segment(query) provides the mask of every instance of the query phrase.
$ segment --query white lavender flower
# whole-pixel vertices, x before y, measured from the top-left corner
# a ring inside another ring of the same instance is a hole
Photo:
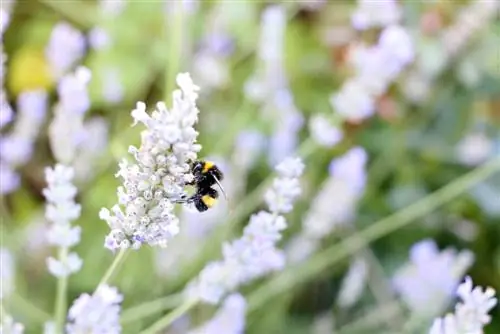
[[[318,248],[321,240],[326,236],[334,232],[345,225],[350,223],[355,216],[357,203],[363,193],[366,182],[366,170],[367,154],[361,147],[355,147],[339,158],[332,160],[329,170],[330,176],[324,183],[319,192],[312,201],[311,206],[302,223],[302,230],[298,235],[293,238],[287,246],[287,256],[290,261],[295,262],[299,262],[304,260]]]
[[[402,17],[402,10],[396,0],[358,0],[358,6],[352,16],[352,23],[355,28],[360,30],[364,30],[376,27],[383,27],[398,23]]]
[[[320,145],[327,147],[333,147],[342,140],[343,136],[342,130],[332,124],[331,120],[323,115],[318,114],[311,117],[309,124],[309,130],[312,138]]]
[[[173,211],[173,203],[184,196],[184,185],[192,179],[189,162],[196,160],[198,151],[202,148],[196,142],[198,133],[193,127],[197,121],[199,111],[196,105],[199,87],[193,84],[189,74],[185,73],[177,75],[177,82],[181,89],[173,92],[173,106],[169,111],[163,103],[157,103],[157,109],[150,115],[146,114],[146,105],[140,101],[132,112],[135,126],[139,121],[148,128],[141,133],[142,141],[140,148],[130,146],[129,151],[135,158],[134,165],[125,160],[120,163],[120,169],[115,176],[123,178],[123,185],[117,188],[118,204],[110,210],[103,208],[100,213],[100,218],[106,221],[112,230],[105,239],[105,247],[112,249],[133,247],[137,249],[144,244],[166,246],[168,240],[179,233],[179,222]]]
[[[0,280],[1,283],[0,288],[0,301],[3,299],[7,299],[10,295],[14,289],[14,261],[11,254],[8,250],[4,248],[0,248],[0,265],[1,263]]]
[[[2,315],[0,318],[0,333],[3,334],[23,334],[24,332],[24,327],[21,323],[16,323],[12,317],[10,315],[2,313]]]
[[[350,79],[344,84],[339,92],[337,92],[330,97],[330,102],[336,113],[337,113],[345,119],[354,122],[359,122],[373,115],[375,108],[375,101],[361,81],[354,79]]]
[[[78,67],[74,73],[67,74],[59,81],[58,88],[59,100],[54,109],[54,118],[49,127],[49,138],[53,154],[58,162],[69,164],[74,160],[83,141],[84,133],[83,118],[85,113],[90,106],[90,101],[87,90],[87,86],[91,77],[90,71],[84,67]]]
[[[68,23],[64,22],[60,22],[53,28],[50,39],[45,51],[45,54],[55,76],[60,77],[82,58],[85,52],[85,38],[83,34]]]
[[[121,326],[119,320],[120,312],[121,308],[120,304],[123,300],[123,296],[118,291],[115,287],[111,287],[107,285],[103,285],[98,287],[93,295],[85,294],[80,295],[73,303],[68,312],[68,322],[66,329],[68,334],[95,333],[121,333]]]
[[[110,47],[112,42],[110,37],[108,33],[105,29],[98,27],[93,27],[88,34],[88,38],[91,48],[97,51],[104,50]]]
[[[298,187],[298,178],[302,173],[304,166],[299,158],[289,158],[281,163],[275,168],[279,175],[273,184],[266,197],[266,201],[270,207],[271,212],[261,211],[251,216],[249,224],[245,227],[241,238],[223,245],[223,260],[209,263],[201,272],[197,278],[189,284],[186,290],[187,298],[198,299],[206,303],[217,304],[226,294],[251,281],[265,275],[270,272],[282,269],[285,263],[285,258],[283,252],[276,248],[276,244],[281,238],[281,233],[287,226],[285,218],[279,214],[291,210],[292,201],[301,193]]]
[[[465,165],[470,166],[475,166],[480,164],[486,161],[490,157],[494,150],[494,145],[493,141],[489,138],[482,132],[475,132],[468,134],[458,143],[456,150],[457,157],[459,161]]]
[[[458,253],[453,249],[448,249],[441,252],[438,249],[434,241],[426,239],[414,245],[410,252],[410,263],[397,271],[393,278],[393,283],[394,287],[408,307],[413,311],[421,315],[432,316],[438,314],[447,305],[463,274],[473,264],[474,256],[470,251],[465,250]]]
[[[244,297],[239,294],[232,294],[225,299],[222,305],[213,318],[201,326],[193,330],[189,331],[189,334],[217,334],[221,333],[230,334],[243,334],[245,327],[245,321],[246,301]]]
[[[77,272],[82,268],[83,262],[81,258],[76,253],[72,252],[65,257],[61,259],[56,259],[53,257],[48,257],[46,261],[47,266],[50,273],[57,278],[61,278],[66,277]]]
[[[78,243],[80,238],[80,227],[71,227],[70,223],[75,220],[80,216],[81,209],[80,205],[73,202],[77,192],[76,188],[71,182],[74,176],[74,170],[58,163],[53,169],[49,168],[45,170],[48,187],[42,190],[47,202],[45,215],[48,221],[52,223],[51,227],[47,231],[47,238],[50,244],[66,249]],[[65,277],[80,270],[82,265],[82,261],[75,252],[66,255],[62,255],[57,259],[50,257],[47,260],[47,265],[50,273],[57,277]]]
[[[122,77],[118,69],[114,68],[108,68],[103,71],[102,85],[102,93],[103,97],[107,102],[112,103],[117,103],[122,101],[124,97],[124,87],[122,81]]]
[[[358,301],[362,294],[366,285],[366,282],[368,278],[369,270],[368,264],[365,259],[361,257],[358,257],[353,260],[349,269],[347,273],[344,277],[342,281],[340,291],[336,301],[338,306],[342,308],[348,308],[354,305]]]
[[[10,0],[3,0],[0,9],[0,35],[3,41],[3,35],[5,31],[9,25],[12,8],[14,1]]]
[[[73,163],[73,167],[75,171],[75,179],[79,181],[88,181],[96,174],[96,165],[98,158],[102,156],[107,148],[108,140],[108,124],[106,120],[100,117],[93,117],[85,122],[83,125],[83,129],[82,140],[80,146],[79,154],[75,156]]]
[[[471,277],[466,277],[464,282],[458,286],[456,293],[462,301],[456,304],[454,314],[448,314],[443,318],[439,318],[435,319],[430,329],[429,334],[479,334],[483,333],[483,327],[491,322],[491,317],[489,313],[493,307],[497,304],[497,298],[495,298],[495,290],[489,287],[484,290],[478,286],[474,287]]]

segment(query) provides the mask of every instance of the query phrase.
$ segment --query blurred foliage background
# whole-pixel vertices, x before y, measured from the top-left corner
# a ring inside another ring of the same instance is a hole
[[[119,159],[127,156],[127,146],[140,144],[140,128],[131,128],[130,112],[139,100],[150,105],[169,98],[177,72],[190,72],[195,83],[201,87],[199,133],[203,157],[211,157],[231,173],[225,183],[231,198],[216,215],[188,217],[198,227],[206,220],[218,220],[203,230],[203,237],[187,247],[196,248],[194,254],[182,255],[186,247],[181,241],[171,246],[176,261],[161,265],[157,249],[144,248],[129,255],[113,282],[124,295],[123,309],[178,292],[211,259],[219,258],[221,241],[240,234],[250,214],[261,207],[261,185],[273,173],[272,138],[280,123],[271,107],[250,97],[248,79],[264,67],[259,56],[263,28],[262,14],[271,5],[280,5],[287,15],[282,53],[283,67],[288,89],[301,118],[294,143],[284,142],[302,155],[306,165],[301,198],[289,217],[283,245],[301,230],[301,223],[323,182],[329,177],[328,164],[357,145],[367,152],[365,191],[356,206],[355,218],[349,228],[326,236],[322,242],[323,249],[434,192],[488,159],[500,154],[500,22],[496,14],[465,27],[457,43],[463,43],[452,55],[446,54],[445,34],[474,1],[397,1],[403,13],[401,22],[411,35],[416,57],[386,92],[377,98],[375,115],[360,121],[342,120],[343,139],[331,148],[315,143],[309,123],[317,114],[337,120],[330,98],[353,73],[348,53],[353,44],[376,42],[380,27],[358,32],[350,20],[358,5],[356,1],[289,1],[285,2],[247,1],[129,1],[115,14],[100,1],[16,1],[12,6],[9,25],[3,37],[3,50],[6,55],[4,82],[8,102],[13,106],[20,93],[34,89],[47,90],[51,106],[57,99],[57,81],[50,69],[45,51],[55,24],[65,21],[86,36],[83,64],[93,72],[89,87],[91,106],[85,119],[102,118],[108,130],[97,155],[79,162],[91,171],[77,184],[83,213],[76,223],[82,227],[82,241],[74,250],[85,260],[81,271],[70,278],[69,300],[94,289],[114,256],[102,246],[109,227],[97,217],[101,207],[111,207],[116,201],[115,191],[120,182],[114,177]],[[334,303],[352,258],[348,257],[248,314],[246,333],[328,333],[333,317],[337,329],[369,315],[375,320],[364,329],[346,329],[345,333],[372,333],[403,332],[400,326],[412,314],[391,288],[391,277],[408,259],[410,247],[425,238],[434,239],[439,248],[471,249],[476,259],[468,271],[476,284],[500,289],[500,174],[497,174],[414,222],[369,244],[363,251],[371,268],[365,292],[353,307],[342,308]],[[55,163],[48,140],[48,128],[52,115],[50,107],[28,162],[16,169],[22,179],[18,188],[2,196],[2,245],[14,254],[16,270],[15,293],[7,304],[15,318],[26,325],[26,333],[39,333],[54,304],[55,281],[46,271],[45,258],[54,251],[44,242],[44,168]],[[123,333],[136,333],[161,315],[162,311],[125,325]],[[211,316],[213,307],[198,307],[190,315],[195,324]],[[500,332],[500,309],[496,308],[486,333]],[[264,284],[262,280],[242,289],[247,296]],[[387,287],[389,294],[376,293],[377,284]],[[178,325],[168,333],[183,333],[182,324]],[[237,169],[239,161],[252,159],[244,168]],[[96,27],[105,35],[92,37]],[[255,155],[249,153],[251,145],[257,147]],[[342,201],[342,193],[330,201]],[[234,210],[230,217],[226,205]],[[241,136],[251,132],[255,137]]]

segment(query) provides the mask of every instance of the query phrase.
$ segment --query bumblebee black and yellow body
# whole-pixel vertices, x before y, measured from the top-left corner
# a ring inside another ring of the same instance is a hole
[[[193,182],[191,184],[196,186],[196,192],[191,197],[187,199],[187,202],[192,203],[200,213],[206,211],[216,203],[219,195],[217,191],[212,186],[216,184],[220,185],[219,181],[223,179],[223,175],[219,168],[211,161],[206,161],[200,160],[194,162],[192,166],[192,171],[194,178]]]
[[[201,212],[207,211],[210,208],[216,203],[218,197],[218,193],[215,189],[211,188],[207,188],[209,189],[206,189],[202,192],[199,191],[191,197],[191,200],[198,211]]]

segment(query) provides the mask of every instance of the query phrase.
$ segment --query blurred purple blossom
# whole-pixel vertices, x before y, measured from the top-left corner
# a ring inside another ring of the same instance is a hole
[[[0,160],[0,194],[6,194],[10,193],[19,187],[20,183],[20,176],[15,172],[4,162]]]
[[[340,128],[333,125],[331,120],[325,116],[320,114],[317,114],[312,116],[309,122],[309,130],[310,134],[314,141],[320,145],[327,147],[333,147],[343,139],[343,132]]]
[[[125,93],[124,90],[122,74],[120,73],[119,69],[115,68],[108,68],[103,70],[102,77],[102,90],[103,96],[106,101],[110,103],[118,103],[122,101]]]
[[[470,166],[476,166],[486,161],[493,155],[494,151],[494,144],[492,140],[486,136],[486,134],[482,132],[472,132],[465,135],[457,145],[456,149],[456,153],[458,161],[465,165]]]
[[[84,56],[85,52],[85,36],[78,30],[66,22],[61,22],[56,24],[52,31],[49,42],[45,50],[45,54],[48,61],[56,78],[58,78],[64,74]]]
[[[121,308],[120,304],[123,300],[123,296],[118,292],[117,288],[103,285],[98,287],[94,294],[90,295],[86,293],[79,296],[73,303],[68,312],[68,322],[66,329],[68,334],[93,333],[121,333],[121,326],[119,320]]]
[[[440,252],[435,242],[428,238],[413,245],[410,251],[410,262],[396,272],[393,278],[394,287],[405,303],[412,311],[422,315],[430,316],[434,316],[442,312],[450,300],[462,276],[472,264],[474,260],[474,256],[470,251],[466,250],[457,253],[454,249],[448,249]]]
[[[342,281],[338,296],[337,297],[336,303],[339,307],[343,308],[347,308],[351,307],[360,299],[365,288],[369,273],[369,266],[367,262],[364,258],[360,257],[356,257],[351,263],[348,271],[345,275]]]
[[[94,27],[94,28],[90,30],[88,34],[88,38],[89,44],[91,48],[97,51],[106,49],[110,47],[112,43],[112,42],[111,38],[106,30],[100,27]]]
[[[234,151],[235,157],[233,160],[235,165],[239,168],[243,170],[247,170],[253,166],[256,162],[259,154],[261,153],[264,148],[266,139],[262,133],[256,130],[244,130],[239,133],[238,137],[236,138]]]
[[[396,0],[358,0],[358,6],[352,16],[352,25],[359,30],[364,30],[374,28],[383,27],[398,23],[402,17],[402,9]]]
[[[312,201],[309,210],[303,219],[302,224],[302,231],[290,240],[287,246],[287,256],[290,261],[295,262],[301,262],[319,248],[321,240],[344,225],[350,223],[355,216],[357,202],[363,194],[364,187],[366,183],[366,166],[367,156],[365,151],[359,147],[355,147],[342,156],[331,161],[329,170],[330,176],[323,184],[315,197]]]

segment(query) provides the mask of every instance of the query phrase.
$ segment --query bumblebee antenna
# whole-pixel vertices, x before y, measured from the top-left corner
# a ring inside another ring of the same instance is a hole
[[[220,182],[217,177],[214,176],[214,179],[221,191],[221,192],[226,200],[227,202],[228,198]]]

